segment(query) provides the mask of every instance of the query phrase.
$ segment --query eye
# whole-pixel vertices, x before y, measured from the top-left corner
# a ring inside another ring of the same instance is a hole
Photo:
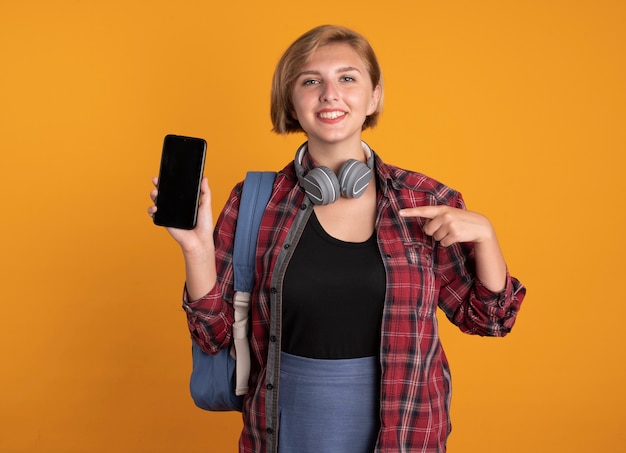
[[[308,85],[315,85],[321,83],[318,80],[314,79],[307,79],[303,81],[303,85],[307,86]]]
[[[345,82],[353,82],[355,81],[354,77],[348,76],[342,76],[340,80],[340,81]]]

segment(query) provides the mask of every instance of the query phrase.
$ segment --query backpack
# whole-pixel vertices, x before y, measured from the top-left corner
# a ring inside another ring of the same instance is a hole
[[[254,282],[256,248],[260,223],[271,194],[276,172],[248,172],[244,181],[235,234],[233,257],[235,295],[233,301],[235,312],[235,321],[233,325],[233,342],[230,348],[225,348],[215,355],[207,354],[192,340],[192,370],[190,380],[190,393],[196,406],[209,411],[242,411],[243,396],[247,393],[250,368],[250,355],[248,339],[248,319],[250,295]]]

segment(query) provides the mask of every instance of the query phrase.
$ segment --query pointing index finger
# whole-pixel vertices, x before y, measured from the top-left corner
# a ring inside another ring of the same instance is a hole
[[[405,217],[421,217],[431,219],[437,215],[441,208],[441,206],[418,206],[420,207],[406,208],[399,210],[400,216]]]

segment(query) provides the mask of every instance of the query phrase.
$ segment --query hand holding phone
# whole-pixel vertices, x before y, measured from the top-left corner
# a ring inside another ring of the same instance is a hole
[[[158,182],[158,193],[155,203],[157,209],[153,216],[153,221],[157,225],[191,230],[195,227],[198,213],[198,205],[200,193],[200,186],[203,175],[206,150],[206,143],[205,139],[173,135],[169,134],[165,137],[163,145]]]

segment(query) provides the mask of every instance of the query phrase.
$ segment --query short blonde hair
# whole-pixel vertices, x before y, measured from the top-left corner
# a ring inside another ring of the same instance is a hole
[[[293,85],[302,67],[309,62],[313,54],[319,47],[333,43],[344,43],[350,45],[363,60],[370,76],[373,87],[380,86],[381,93],[376,111],[367,117],[363,125],[363,129],[375,126],[382,108],[383,98],[382,73],[375,52],[367,40],[361,35],[345,27],[330,25],[321,25],[305,33],[292,43],[282,56],[278,63],[274,73],[271,94],[271,117],[274,133],[281,134],[304,132],[297,120],[292,116],[293,109],[292,93]]]

